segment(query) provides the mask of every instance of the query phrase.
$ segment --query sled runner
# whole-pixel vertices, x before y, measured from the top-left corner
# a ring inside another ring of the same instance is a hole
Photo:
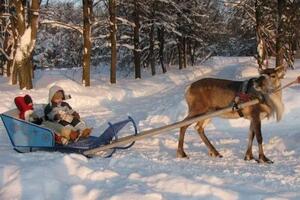
[[[133,128],[134,133],[131,135],[137,135],[137,127],[133,119],[129,117],[125,120],[114,123],[108,123],[108,127],[99,137],[91,136],[84,138],[80,139],[76,142],[70,143],[66,145],[63,145],[55,143],[55,134],[54,130],[44,125],[37,125],[24,120],[18,118],[18,109],[13,109],[1,114],[1,118],[5,127],[10,140],[14,150],[20,153],[30,152],[36,150],[57,151],[69,153],[77,153],[85,155],[89,157],[93,157],[95,155],[99,155],[98,152],[91,154],[85,154],[86,151],[101,147],[109,144],[114,141],[118,141],[118,135],[121,129],[130,124]],[[127,142],[126,146],[120,146],[112,148],[108,151],[101,155],[105,157],[109,157],[113,155],[117,149],[126,149],[131,147],[135,142],[131,142],[129,145]]]

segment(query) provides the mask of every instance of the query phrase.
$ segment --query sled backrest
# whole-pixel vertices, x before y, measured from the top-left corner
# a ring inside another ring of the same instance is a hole
[[[17,108],[10,110],[4,113],[2,114],[4,114],[11,117],[18,119],[19,117],[19,112]]]
[[[18,111],[17,109],[13,109],[1,114],[1,118],[6,129],[6,130],[11,142],[14,147],[53,147],[55,144],[53,133],[50,129],[22,120],[18,118]]]

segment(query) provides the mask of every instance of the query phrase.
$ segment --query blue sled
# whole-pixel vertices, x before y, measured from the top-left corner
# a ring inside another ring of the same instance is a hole
[[[129,116],[128,119],[114,123],[108,123],[108,127],[99,137],[91,136],[87,138],[81,139],[76,142],[66,145],[62,145],[55,143],[54,135],[54,131],[41,125],[41,126],[19,119],[15,116],[14,112],[9,111],[0,115],[5,127],[14,150],[20,153],[30,152],[34,150],[58,151],[62,152],[71,153],[75,153],[84,154],[85,151],[100,147],[101,146],[109,144],[114,141],[118,140],[118,135],[119,131],[129,123],[131,123],[134,129],[134,135],[137,135],[137,128],[136,124],[133,119]],[[126,146],[113,148],[105,157],[111,157],[115,153],[117,149],[126,149],[131,147],[135,143],[133,142]]]

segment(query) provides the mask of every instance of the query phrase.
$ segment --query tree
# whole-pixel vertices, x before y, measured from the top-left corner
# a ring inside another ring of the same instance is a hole
[[[277,27],[276,44],[276,67],[281,67],[283,66],[284,54],[284,46],[283,48],[285,41],[284,33],[285,35],[284,24],[284,16],[283,18],[284,10],[285,6],[286,8],[286,4],[285,0],[278,0],[277,4],[278,14],[278,19],[277,23],[278,23]]]
[[[159,29],[158,27],[157,32],[159,43],[159,58],[163,73],[166,73],[167,72],[164,62],[164,42],[165,44],[164,32],[165,32],[163,27],[160,28]]]
[[[10,34],[12,33],[10,23],[10,19],[9,21],[10,15],[8,9],[9,6],[5,0],[0,0],[0,71],[0,75],[7,75],[9,78],[10,74],[10,68],[9,68],[7,63],[11,61],[10,54],[10,52],[12,45],[11,41],[12,37]]]
[[[110,32],[111,50],[111,75],[110,82],[114,84],[115,82],[116,84],[116,73],[117,55],[117,51],[116,47],[117,43],[116,38],[116,0],[109,0],[109,5],[110,23]]]
[[[29,15],[26,22],[26,12],[25,14],[26,1],[14,0],[14,6],[16,10],[17,24],[17,30],[18,34],[17,39],[16,52],[13,60],[14,64],[13,65],[13,71],[15,71],[18,77],[20,89],[26,88],[27,89],[33,89],[32,80],[32,74],[33,66],[32,59],[32,54],[35,47],[36,40],[38,27],[38,19],[40,7],[40,0],[31,0]],[[16,80],[13,80],[14,84]]]
[[[133,16],[134,20],[134,25],[135,23],[134,30],[134,56],[135,74],[135,78],[141,78],[141,68],[140,51],[140,14],[139,1],[137,0],[133,0],[134,6]]]
[[[150,25],[149,40],[150,45],[149,50],[149,57],[151,69],[151,72],[153,76],[156,74],[155,61],[155,54],[154,50],[155,46],[155,35],[154,37],[155,31],[155,14],[157,1],[155,0],[152,2],[151,3],[153,4],[149,7],[151,8],[150,15]]]
[[[262,38],[263,24],[263,15],[262,8],[263,4],[262,4],[261,0],[255,0],[255,11],[256,27],[256,31],[257,49],[257,61],[259,69],[262,70],[264,65],[264,60],[265,62],[267,52],[266,47],[266,46],[263,36]]]
[[[84,85],[86,86],[90,86],[90,70],[91,50],[91,45],[92,47],[91,40],[91,22],[93,5],[93,1],[91,0],[83,0],[83,36],[84,42],[83,47],[84,45],[83,56],[83,75],[82,80]]]

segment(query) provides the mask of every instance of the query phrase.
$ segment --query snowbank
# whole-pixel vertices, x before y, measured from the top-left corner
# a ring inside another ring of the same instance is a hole
[[[130,149],[119,152],[109,159],[98,158],[88,159],[80,155],[72,154],[37,152],[26,154],[18,154],[12,150],[2,122],[0,122],[0,199],[103,199],[159,199],[296,199],[300,199],[300,127],[299,123],[300,107],[299,85],[284,90],[285,116],[279,124],[274,120],[264,121],[263,128],[265,154],[276,163],[270,165],[258,164],[254,161],[246,162],[243,159],[247,143],[248,122],[242,119],[236,120],[215,119],[206,131],[208,136],[223,156],[222,160],[208,157],[206,147],[200,140],[193,128],[189,128],[186,137],[185,146],[190,159],[177,159],[176,154],[178,130],[137,142],[135,146]],[[21,91],[15,86],[7,85],[7,78],[0,78],[1,101],[0,108],[1,113],[14,107],[13,98],[18,95],[29,93],[36,103],[47,103],[48,90],[54,83],[63,87],[73,97],[69,102],[94,129],[93,134],[98,136],[106,127],[108,121],[116,121],[131,116],[137,121],[140,131],[161,126],[183,119],[187,113],[184,98],[185,88],[192,82],[203,77],[214,76],[232,79],[245,79],[256,75],[255,60],[251,58],[236,58],[216,57],[201,66],[192,67],[179,71],[174,69],[165,74],[158,75],[154,77],[143,74],[144,79],[136,80],[119,77],[117,85],[110,85],[107,80],[107,75],[92,74],[92,87],[86,88],[80,84],[80,70],[67,70],[41,71],[36,74],[35,89],[30,91]],[[296,66],[297,70],[289,71],[283,83],[287,83],[300,74],[300,60]],[[257,156],[257,148],[254,142],[254,155]]]

